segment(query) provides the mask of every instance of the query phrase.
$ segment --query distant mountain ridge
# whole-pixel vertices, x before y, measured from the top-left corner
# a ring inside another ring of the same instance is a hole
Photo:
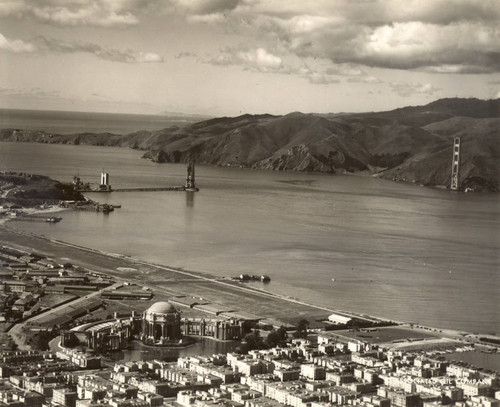
[[[144,157],[160,163],[193,161],[202,164],[276,170],[334,173],[366,173],[384,178],[430,186],[449,186],[451,175],[452,141],[455,136],[460,136],[462,141],[461,179],[463,188],[498,191],[500,187],[500,99],[488,100],[451,98],[441,99],[424,106],[405,107],[386,112],[354,113],[319,115],[296,112],[281,116],[265,114],[215,118],[180,127],[174,126],[157,131],[140,131],[123,136],[106,133],[94,134],[55,135],[42,131],[37,132],[11,129],[3,129],[0,134],[0,141],[29,141],[51,143],[84,144],[128,147],[145,151]]]

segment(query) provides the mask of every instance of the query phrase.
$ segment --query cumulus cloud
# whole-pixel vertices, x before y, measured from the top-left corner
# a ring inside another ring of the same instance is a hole
[[[403,22],[420,21],[444,25],[465,20],[474,20],[496,21],[500,16],[497,0],[483,0],[479,2],[475,0],[393,0],[389,1],[371,0],[315,0],[313,5],[302,0],[287,0],[285,8],[281,1],[248,1],[242,3],[240,10],[248,15],[256,15],[271,16],[283,20],[292,20],[299,16],[319,16],[324,17],[337,24],[341,25],[348,22],[352,24],[374,27],[392,22]]]
[[[263,48],[260,48],[244,50],[233,48],[227,48],[222,50],[220,54],[215,57],[210,58],[204,61],[214,65],[238,65],[244,68],[252,71],[267,72],[280,72],[283,67],[281,58],[269,52]]]
[[[444,26],[418,22],[388,24],[374,28],[366,27],[346,27],[339,28],[331,27],[313,32],[307,35],[284,37],[287,48],[301,57],[317,57],[326,58],[335,63],[350,63],[367,66],[395,69],[411,69],[443,73],[486,73],[500,71],[500,26],[485,26],[480,23],[462,22]]]
[[[0,50],[16,53],[45,53],[49,52],[60,53],[90,53],[101,59],[126,63],[159,63],[164,62],[163,57],[157,53],[149,52],[136,52],[129,49],[125,50],[121,50],[106,48],[94,43],[85,43],[62,40],[51,37],[39,36],[35,38],[32,42],[27,42],[19,39],[13,40],[8,39],[0,33]]]
[[[280,68],[282,64],[282,59],[279,57],[268,52],[262,48],[257,48],[259,49],[250,50],[246,52],[238,52],[237,57],[243,62],[249,66],[254,66],[259,68],[257,69],[268,70],[275,70]]]
[[[270,52],[263,48],[249,49],[226,48],[217,55],[204,60],[205,63],[222,66],[240,66],[245,70],[256,72],[298,76],[309,81],[310,84],[324,85],[340,83],[340,79],[336,77],[328,70],[322,69],[318,70],[310,67],[305,63],[298,67],[287,64],[286,65],[281,57]],[[336,74],[337,70],[331,69]]]
[[[175,55],[175,59],[190,58],[196,58],[197,56],[197,54],[190,52],[181,52]]]
[[[281,2],[243,2],[228,15],[234,23],[248,31],[249,27],[254,29],[254,35],[262,36],[301,58],[325,58],[336,64],[347,64],[394,69],[417,70],[438,73],[488,73],[500,71],[500,10],[497,0],[398,0],[388,1],[366,0],[339,0],[334,2],[327,0],[316,0],[312,8],[310,3],[297,0],[288,0],[285,8]]]
[[[15,40],[10,40],[8,39],[0,33],[0,50],[3,50],[15,53],[31,53],[35,52],[36,48],[33,44],[17,39]]]
[[[317,85],[326,85],[333,84],[341,82],[339,78],[333,76],[325,70],[317,70],[305,65],[303,67],[296,69],[289,69],[286,73],[297,75],[309,81],[309,83]]]
[[[327,67],[326,72],[331,75],[348,76],[361,76],[366,75],[366,72],[358,66],[351,64],[338,64],[336,65],[331,65]]]
[[[358,83],[375,84],[379,84],[383,82],[380,79],[373,76],[358,76],[356,77],[352,77],[347,79],[348,82],[353,83]]]
[[[27,17],[59,26],[77,26],[126,27],[139,24],[145,15],[167,13],[193,23],[224,23],[225,29],[248,38],[245,44],[250,50],[259,48],[286,51],[303,59],[312,58],[326,59],[336,65],[347,65],[421,71],[443,74],[500,73],[500,8],[497,0],[335,0],[316,0],[312,3],[301,0],[274,1],[244,0],[6,0],[0,2],[0,15]],[[221,64],[245,57],[227,55],[221,58]],[[246,62],[250,69],[262,69],[256,60]],[[277,67],[266,67],[271,71]]]
[[[206,15],[218,13],[232,10],[236,8],[241,1],[242,0],[171,0],[174,4],[189,11],[194,14],[201,15]]]
[[[20,17],[30,17],[45,23],[63,26],[82,26],[123,27],[135,25],[139,23],[141,15],[150,10],[158,6],[161,2],[160,0],[95,0],[91,1],[75,0],[7,0],[4,2],[0,3],[0,15],[14,15]]]
[[[23,9],[24,5],[24,1],[20,0],[5,0],[1,2],[0,3],[0,16],[5,16],[12,15],[18,13]]]
[[[129,63],[155,63],[164,62],[163,57],[155,53],[147,52],[146,53],[129,50],[121,51],[123,50],[112,49],[106,48],[94,43],[85,43],[66,41],[50,37],[38,36],[35,41],[39,50],[44,52],[67,53],[90,53],[101,59],[118,62]]]
[[[163,57],[158,54],[149,52],[145,53],[139,52],[139,53],[135,55],[135,58],[136,62],[147,63],[159,63],[164,62],[164,61]]]
[[[394,92],[400,96],[405,97],[409,97],[415,95],[432,95],[440,90],[432,85],[428,83],[427,84],[413,83],[404,82],[400,81],[401,82],[390,82],[389,84],[391,88]]]
[[[194,23],[198,22],[207,23],[219,23],[226,19],[227,15],[232,11],[237,8],[240,3],[243,3],[243,0],[169,0],[173,5],[175,10],[180,13],[185,15],[187,20]]]
[[[226,18],[225,14],[221,13],[214,13],[210,14],[197,15],[191,15],[187,17],[187,21],[193,23],[203,23],[212,24],[223,23]]]
[[[316,72],[303,76],[310,82],[308,83],[319,85],[327,85],[331,84],[340,83],[340,79]]]

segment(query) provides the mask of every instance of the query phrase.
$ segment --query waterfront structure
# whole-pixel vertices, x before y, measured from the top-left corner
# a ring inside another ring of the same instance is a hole
[[[346,324],[352,321],[352,318],[336,314],[335,313],[328,316],[328,321],[335,324]]]
[[[145,343],[156,344],[161,344],[159,345],[175,342],[181,339],[180,314],[174,306],[167,302],[157,302],[147,309],[143,315],[142,328],[142,339]]]
[[[187,168],[187,174],[185,188],[188,191],[197,191],[198,189],[196,188],[195,179],[195,166],[194,162],[189,162]]]
[[[461,141],[460,137],[454,137],[453,156],[452,162],[451,181],[451,187],[450,185],[451,190],[458,190],[460,186],[460,157]]]

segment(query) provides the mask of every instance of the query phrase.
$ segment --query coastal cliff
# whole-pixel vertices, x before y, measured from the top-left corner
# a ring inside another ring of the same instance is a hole
[[[462,143],[461,166],[461,187],[476,190],[498,191],[500,187],[500,100],[456,99],[440,99],[425,106],[407,107],[387,112],[347,114],[305,114],[297,112],[282,116],[265,115],[247,115],[209,119],[183,127],[174,126],[158,131],[142,131],[125,135],[88,133],[68,135],[51,134],[44,131],[30,131],[15,129],[3,129],[0,134],[0,140],[5,141],[100,145],[127,147],[145,151],[143,157],[159,163],[169,162],[173,163],[193,161],[202,164],[260,169],[333,173],[353,173],[362,172],[383,178],[429,186],[449,186],[453,137],[460,136]]]

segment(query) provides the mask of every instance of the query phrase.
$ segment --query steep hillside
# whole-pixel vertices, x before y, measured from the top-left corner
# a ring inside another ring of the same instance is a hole
[[[499,190],[500,156],[500,99],[486,101],[475,99],[442,99],[424,106],[406,107],[387,112],[372,113],[315,115],[296,112],[284,116],[256,115],[217,118],[199,122],[181,128],[176,126],[157,131],[142,131],[123,136],[108,134],[79,134],[64,136],[49,133],[7,129],[1,130],[0,141],[30,141],[50,143],[86,144],[128,147],[145,151],[144,157],[157,162],[182,162],[193,161],[204,164],[278,170],[336,173],[365,171],[386,178],[433,186],[450,184],[450,173],[453,137],[459,136],[462,140],[462,165],[461,178],[464,186],[476,189]]]
[[[80,192],[76,192],[71,184],[64,184],[53,180],[45,176],[16,173],[0,173],[0,184],[2,191],[0,199],[0,204],[17,205],[24,207],[31,207],[47,203],[55,204],[62,200],[85,200]]]

